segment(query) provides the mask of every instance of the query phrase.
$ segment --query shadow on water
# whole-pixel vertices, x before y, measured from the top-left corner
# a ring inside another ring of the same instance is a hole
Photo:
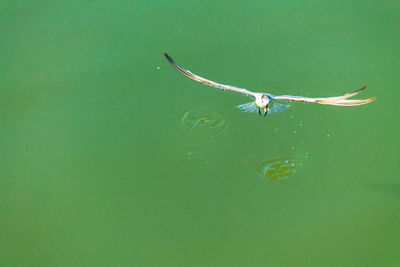
[[[219,113],[206,110],[198,109],[194,109],[186,112],[182,117],[182,122],[187,126],[190,131],[206,131],[211,137],[215,137],[221,134],[225,129],[227,125],[226,119],[222,117]]]
[[[258,168],[258,172],[262,177],[267,178],[273,180],[282,180],[286,179],[294,174],[295,174],[296,170],[299,166],[295,160],[294,159],[286,158],[282,158],[280,159],[276,159],[263,162]]]

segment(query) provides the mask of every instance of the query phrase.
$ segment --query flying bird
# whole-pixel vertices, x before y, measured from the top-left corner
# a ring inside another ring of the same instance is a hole
[[[201,77],[181,67],[166,53],[163,53],[171,65],[179,72],[185,76],[200,83],[217,88],[218,89],[232,91],[254,98],[254,101],[236,106],[238,108],[244,112],[258,112],[261,116],[263,111],[264,117],[269,113],[283,112],[291,106],[275,102],[277,101],[294,101],[339,106],[357,106],[367,104],[377,99],[373,97],[366,99],[357,99],[349,100],[348,98],[355,96],[364,90],[366,86],[353,92],[351,92],[341,96],[320,98],[312,98],[299,96],[285,95],[273,95],[269,93],[265,93],[253,92],[246,89],[240,88],[234,86],[221,84]]]

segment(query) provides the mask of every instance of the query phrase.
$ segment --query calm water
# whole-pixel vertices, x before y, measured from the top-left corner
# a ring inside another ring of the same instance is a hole
[[[400,1],[217,1],[62,1],[7,1],[0,2],[0,163],[0,260],[2,266],[266,266],[398,266],[400,261],[400,161],[398,100],[400,96]],[[368,85],[362,97],[376,96],[379,100],[369,105],[348,108],[296,103],[286,112],[265,117],[241,112],[233,106],[250,101],[246,97],[197,84],[174,71],[161,54],[167,51],[179,64],[210,79],[259,91],[310,96],[334,96]]]

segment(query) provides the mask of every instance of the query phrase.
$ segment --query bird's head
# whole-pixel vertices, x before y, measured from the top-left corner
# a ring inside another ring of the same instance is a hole
[[[268,95],[264,94],[259,97],[256,97],[256,101],[255,101],[257,106],[262,109],[267,108],[267,107],[271,100],[271,97]]]

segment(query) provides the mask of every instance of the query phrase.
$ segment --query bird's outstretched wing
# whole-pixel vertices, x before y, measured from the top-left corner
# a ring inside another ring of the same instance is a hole
[[[242,88],[239,88],[229,85],[220,84],[210,80],[206,79],[194,74],[188,70],[185,69],[176,64],[176,63],[167,53],[163,53],[171,65],[179,72],[185,76],[200,83],[214,87],[221,90],[227,90],[237,92],[248,96],[255,97],[255,94],[252,92]]]
[[[259,108],[256,106],[254,101],[247,103],[236,106],[236,108],[237,108],[244,112],[249,113],[254,113],[258,112]]]
[[[281,112],[287,111],[286,110],[291,106],[286,104],[277,103],[274,101],[269,105],[269,109],[268,113],[271,114]]]
[[[353,92],[351,92],[341,96],[321,98],[313,98],[298,96],[285,95],[277,96],[271,96],[273,100],[299,101],[302,102],[315,103],[327,105],[344,106],[354,106],[363,105],[371,102],[377,99],[373,97],[367,99],[363,99],[349,100],[347,99],[358,94],[363,91],[366,87],[366,86],[363,87]]]

